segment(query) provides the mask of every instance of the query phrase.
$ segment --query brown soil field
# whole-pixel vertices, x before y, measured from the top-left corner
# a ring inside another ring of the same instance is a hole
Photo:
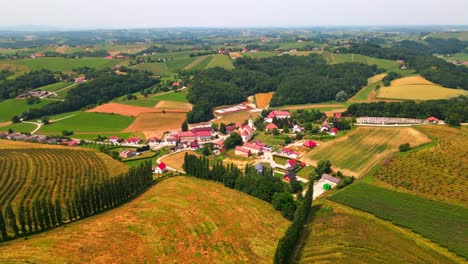
[[[192,110],[192,105],[189,103],[174,101],[161,101],[154,107],[157,109],[163,110],[167,112],[170,111],[170,112],[179,111],[182,113],[186,113]]]
[[[167,156],[161,159],[161,161],[165,163],[168,166],[177,170],[182,171],[183,171],[183,167],[184,157],[186,153],[193,155],[200,156],[200,154],[194,151],[182,151],[169,156]]]
[[[274,92],[269,92],[271,93],[260,93],[255,95],[256,99],[257,107],[262,109],[266,108],[269,104],[274,94]]]
[[[221,184],[188,177],[174,177],[157,184],[132,201],[110,211],[40,234],[29,237],[27,240],[21,239],[5,243],[0,248],[0,260],[10,263],[26,262],[37,263],[271,263],[273,258],[277,242],[289,224],[271,205],[258,199],[225,187]]]
[[[88,112],[108,113],[112,113],[127,116],[137,117],[138,116],[142,113],[155,113],[163,111],[160,109],[153,108],[147,107],[143,107],[127,105],[115,103],[107,103],[109,104],[104,104],[96,107],[87,111]]]
[[[161,138],[164,132],[174,130],[180,130],[182,124],[186,118],[186,113],[169,113],[144,113],[140,114],[130,126],[122,132],[142,132],[146,137],[150,137],[155,136]],[[160,111],[159,109],[156,110]]]
[[[223,123],[227,124],[231,123],[244,122],[244,121],[249,119],[249,116],[252,116],[253,119],[260,115],[260,112],[256,112],[242,111],[244,112],[240,112],[228,115],[223,116],[220,118],[213,121],[213,123],[219,123],[217,124]]]

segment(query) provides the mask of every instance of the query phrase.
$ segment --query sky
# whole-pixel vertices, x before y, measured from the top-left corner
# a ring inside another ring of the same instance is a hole
[[[212,0],[57,0],[2,0],[0,16],[0,27],[28,25],[52,26],[60,28],[138,28],[161,27],[248,27],[291,26],[394,25],[468,25],[468,0],[285,0],[236,0],[232,1]]]

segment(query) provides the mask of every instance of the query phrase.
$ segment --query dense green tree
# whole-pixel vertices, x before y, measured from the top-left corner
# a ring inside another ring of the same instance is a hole
[[[229,137],[225,139],[224,145],[225,149],[232,149],[243,144],[243,141],[241,136],[237,133],[232,132]]]
[[[2,214],[1,209],[0,212],[0,232],[2,237],[2,241],[7,241],[9,239],[6,227],[6,223],[5,219]]]

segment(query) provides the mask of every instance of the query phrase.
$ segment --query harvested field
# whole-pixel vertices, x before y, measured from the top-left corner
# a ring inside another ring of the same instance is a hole
[[[164,111],[174,113],[174,111],[177,111],[182,113],[186,113],[192,110],[192,105],[189,103],[180,102],[176,101],[161,101],[154,107],[157,109],[161,109],[159,110]]]
[[[409,77],[402,78],[393,81],[390,86],[386,87],[381,87],[377,95],[378,98],[394,99],[417,100],[424,100],[445,99],[462,95],[468,95],[468,91],[460,89],[456,89],[446,88],[439,85],[433,83],[420,76],[411,76]]]
[[[221,184],[189,177],[175,177],[164,181],[152,187],[134,200],[115,209],[51,231],[36,235],[26,240],[18,240],[5,243],[0,248],[1,259],[6,262],[61,263],[271,263],[273,258],[277,242],[289,224],[271,205],[258,199],[225,187]]]
[[[185,154],[187,153],[191,155],[200,156],[200,154],[194,151],[183,151],[165,157],[162,159],[160,160],[163,162],[168,166],[177,170],[182,171],[183,171],[183,167],[184,159]]]
[[[225,115],[220,118],[213,121],[213,123],[223,123],[227,124],[240,122],[244,122],[244,121],[249,119],[250,115],[254,119],[261,114],[259,113],[261,112],[256,112],[242,111],[244,112],[240,112],[228,115]]]
[[[406,143],[410,143],[412,147],[425,143],[430,142],[430,139],[423,133],[411,127],[394,128],[380,127],[358,127],[344,136],[332,141],[326,142],[311,150],[310,154],[305,157],[309,160],[311,164],[315,164],[319,160],[330,160],[335,169],[339,169],[348,175],[360,176],[377,163],[392,154],[398,152],[399,145]]]
[[[96,107],[87,111],[88,112],[110,113],[122,115],[127,116],[131,116],[135,117],[140,115],[142,113],[150,113],[161,112],[161,110],[159,109],[147,107],[142,107],[122,104],[112,103],[107,103],[109,104],[104,104]]]
[[[160,138],[162,137],[164,132],[174,130],[180,130],[182,124],[186,118],[186,113],[169,113],[144,113],[140,114],[132,124],[122,132],[141,132],[148,138],[154,136]],[[160,108],[156,110],[161,111]]]
[[[269,92],[271,93],[260,93],[255,95],[257,107],[261,109],[265,109],[269,104],[274,94],[274,92]]]
[[[231,58],[232,59],[240,58],[243,56],[238,52],[230,52],[229,55]]]

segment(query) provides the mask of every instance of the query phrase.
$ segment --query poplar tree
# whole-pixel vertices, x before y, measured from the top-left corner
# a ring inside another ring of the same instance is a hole
[[[19,236],[19,229],[16,221],[16,217],[12,208],[11,204],[9,204],[6,208],[6,213],[8,220],[9,225],[11,229],[12,229],[16,236]]]
[[[0,232],[2,237],[2,241],[7,241],[9,237],[8,236],[6,229],[6,223],[1,211],[0,209]]]
[[[18,206],[18,208],[17,209],[21,231],[23,235],[27,233],[26,226],[26,222],[25,209],[22,203]]]

